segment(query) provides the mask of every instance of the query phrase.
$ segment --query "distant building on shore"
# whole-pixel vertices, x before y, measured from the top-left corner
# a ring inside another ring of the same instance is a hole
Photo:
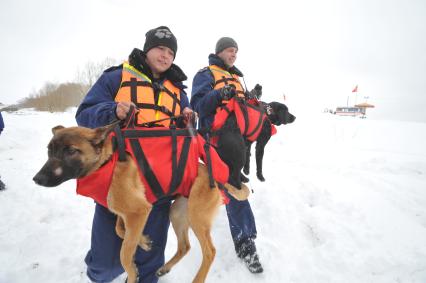
[[[357,104],[353,106],[337,107],[336,106],[336,110],[331,113],[342,116],[350,116],[364,118],[366,117],[366,109],[369,108],[374,108],[375,106],[371,104],[365,102],[363,103]]]

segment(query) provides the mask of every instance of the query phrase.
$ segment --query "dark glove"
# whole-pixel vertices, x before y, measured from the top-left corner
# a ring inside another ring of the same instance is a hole
[[[251,95],[255,98],[260,99],[262,95],[262,86],[258,84],[256,84],[254,88],[251,92]]]
[[[234,85],[225,85],[225,86],[221,88],[220,93],[221,98],[224,100],[230,100],[236,94],[236,90]]]

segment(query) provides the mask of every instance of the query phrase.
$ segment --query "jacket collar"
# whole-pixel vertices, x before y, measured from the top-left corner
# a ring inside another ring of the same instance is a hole
[[[146,53],[135,47],[129,56],[129,64],[131,65],[149,77],[153,81],[158,80],[153,78],[152,72],[150,68],[146,62]],[[159,80],[169,79],[173,83],[180,83],[186,80],[188,78],[183,71],[176,64],[172,64],[170,68],[165,72],[161,76]]]
[[[231,68],[227,68],[225,64],[222,59],[215,54],[210,54],[208,58],[209,58],[209,65],[215,65],[225,70],[226,70],[232,74],[235,74],[240,77],[243,77],[243,74],[237,67],[233,66]]]

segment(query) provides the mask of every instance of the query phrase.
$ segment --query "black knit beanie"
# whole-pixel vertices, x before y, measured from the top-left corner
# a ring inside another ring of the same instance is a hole
[[[235,47],[238,51],[238,46],[235,40],[229,37],[221,37],[216,44],[215,52],[216,56],[218,54],[225,49],[231,47]]]
[[[177,42],[176,38],[167,26],[161,26],[156,28],[155,28],[148,31],[145,36],[146,36],[145,44],[144,45],[143,50],[145,53],[149,51],[151,49],[158,46],[164,46],[169,48],[174,52],[174,56],[176,56],[177,48]]]

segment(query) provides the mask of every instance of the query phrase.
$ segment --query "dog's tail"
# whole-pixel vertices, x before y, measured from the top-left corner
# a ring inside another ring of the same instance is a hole
[[[242,182],[241,187],[241,189],[240,190],[228,183],[227,182],[224,186],[225,188],[228,192],[230,194],[236,199],[240,201],[242,201],[247,200],[249,195],[250,195],[250,191],[248,187],[244,184]]]

